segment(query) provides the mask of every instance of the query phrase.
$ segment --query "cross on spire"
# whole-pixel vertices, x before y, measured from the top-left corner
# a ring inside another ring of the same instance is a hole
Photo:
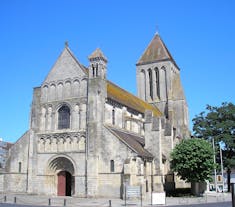
[[[159,27],[160,26],[156,25],[156,30],[155,34],[158,35],[159,33]]]

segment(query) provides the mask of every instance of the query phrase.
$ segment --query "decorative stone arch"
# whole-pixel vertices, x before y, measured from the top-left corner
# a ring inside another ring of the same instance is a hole
[[[73,80],[72,85],[72,93],[74,97],[79,97],[80,93],[79,88],[80,90],[80,82],[78,78],[77,78]]]
[[[57,99],[59,100],[63,99],[63,90],[64,92],[63,88],[64,90],[64,85],[63,81],[59,81],[57,84]]]
[[[85,146],[86,142],[85,144],[86,141],[85,136],[81,136],[81,138],[80,138],[78,143],[79,149],[79,151],[85,151]]]
[[[66,169],[62,167],[67,167],[69,168],[65,168],[74,176],[76,174],[77,170],[76,162],[75,162],[73,158],[65,154],[58,154],[60,155],[55,155],[50,158],[47,163],[48,169],[50,173],[50,174],[59,173],[57,172],[64,169]],[[65,163],[63,162],[64,160],[65,162]],[[60,162],[57,162],[58,161]],[[66,165],[63,165],[64,164]]]
[[[71,79],[66,79],[64,83],[64,94],[65,98],[69,98],[71,95],[71,90],[72,92],[71,85]]]
[[[45,130],[46,122],[46,114],[47,110],[46,106],[42,106],[41,108],[40,119],[40,130],[43,130],[41,131]]]
[[[81,120],[80,111],[80,103],[76,102],[77,103],[73,103],[72,108],[72,128],[77,130],[80,129],[80,118]]]
[[[76,170],[76,165],[73,159],[67,155],[61,154],[62,155],[57,155],[52,157],[48,160],[47,167],[49,174],[54,175],[55,179],[55,183],[54,190],[58,196],[70,196],[74,194],[75,192],[75,181],[74,177],[76,173],[77,169]]]
[[[49,95],[48,100],[53,101],[56,99],[56,84],[57,83],[53,82],[51,83],[50,84],[49,91]]]
[[[81,96],[86,97],[87,95],[87,87],[88,81],[87,77],[83,77],[85,78],[82,78],[80,86],[80,92]]]
[[[60,103],[56,106],[55,107],[55,111],[58,112],[58,111],[62,106],[67,105],[65,106],[69,107],[69,108],[72,112],[72,105],[70,103],[66,102],[62,102]]]
[[[45,102],[48,100],[48,95],[49,87],[47,83],[45,83],[42,87],[42,101]]]

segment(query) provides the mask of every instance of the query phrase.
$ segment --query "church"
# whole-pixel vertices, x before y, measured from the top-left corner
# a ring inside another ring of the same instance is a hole
[[[188,108],[180,78],[180,70],[159,34],[155,34],[136,64],[137,97],[107,79],[108,59],[98,47],[89,57],[89,65],[85,66],[77,60],[67,44],[44,80],[40,86],[34,88],[30,116],[30,127],[9,149],[4,171],[0,175],[0,191],[5,192],[26,193],[42,195],[87,197],[123,197],[124,186],[141,186],[143,195],[153,192],[162,192],[176,188],[181,183],[171,171],[169,163],[170,154],[175,145],[182,139],[189,137]]]

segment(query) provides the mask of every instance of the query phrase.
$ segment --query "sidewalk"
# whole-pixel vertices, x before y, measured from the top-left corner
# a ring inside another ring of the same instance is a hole
[[[125,201],[120,199],[104,198],[100,198],[96,199],[92,198],[82,198],[72,197],[40,196],[36,195],[18,194],[0,194],[0,203],[12,203],[29,205],[48,206],[63,206],[74,207],[72,206],[79,207],[121,207],[125,206],[125,205]],[[220,202],[231,201],[231,193],[211,193],[205,195],[202,197],[166,197],[166,205],[153,205],[156,206],[162,206],[183,205],[195,204],[210,203],[216,203]],[[126,204],[128,206],[141,207],[141,200],[127,200]],[[151,200],[150,199],[146,200],[143,200],[142,205],[144,207],[151,206]]]

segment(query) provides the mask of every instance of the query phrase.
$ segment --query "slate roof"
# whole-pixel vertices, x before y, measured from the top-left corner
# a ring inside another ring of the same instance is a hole
[[[173,62],[177,68],[179,68],[178,67],[172,56],[168,50],[166,46],[160,37],[159,34],[155,34],[154,38],[153,38],[148,46],[141,57],[138,61],[136,65],[139,65],[151,63],[159,61],[169,60]]]
[[[113,83],[109,81],[107,81],[107,92],[108,98],[109,98],[115,101],[142,113],[145,113],[146,110],[150,110],[152,111],[154,116],[158,116],[156,117],[162,116],[162,114],[159,110],[159,109],[146,102],[130,93],[119,87]]]
[[[147,159],[152,159],[153,157],[153,156],[150,152],[145,149],[144,150],[144,146],[145,140],[144,142],[144,137],[137,134],[131,133],[128,131],[127,131],[120,129],[115,128],[110,126],[106,126],[107,129],[115,136],[121,141],[124,143],[131,149],[135,152],[141,157]]]

